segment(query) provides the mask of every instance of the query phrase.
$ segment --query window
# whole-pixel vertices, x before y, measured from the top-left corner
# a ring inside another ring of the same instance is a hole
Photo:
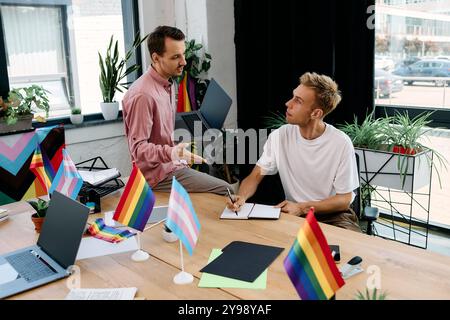
[[[427,0],[419,1],[397,0],[376,0],[376,28],[375,32],[376,44],[375,68],[387,71],[392,74],[393,79],[401,78],[405,84],[403,88],[391,86],[391,92],[382,96],[376,94],[375,104],[408,107],[418,107],[432,109],[445,109],[450,111],[450,69],[445,66],[444,62],[450,60],[450,0]]]
[[[436,150],[450,162],[450,30],[450,0],[423,0],[419,1],[405,0],[377,0],[375,11],[376,28],[375,33],[376,43],[375,68],[384,70],[384,72],[375,71],[375,103],[378,116],[384,116],[386,111],[390,116],[396,111],[408,110],[410,116],[414,117],[425,111],[436,111],[432,116],[432,125],[444,128],[429,133],[424,144]],[[440,178],[443,184],[441,189],[438,177],[433,173],[431,186],[430,223],[450,229],[450,216],[445,214],[447,208],[450,204],[450,170],[440,169]],[[393,201],[400,201],[393,196]],[[403,84],[397,86],[399,80]],[[426,189],[419,192],[426,193]]]
[[[37,0],[33,1],[17,0],[0,0],[0,10],[5,50],[0,55],[5,55],[7,69],[7,79],[0,79],[0,83],[8,83],[10,89],[35,84],[41,85],[50,92],[50,117],[68,116],[71,107],[81,107],[84,114],[100,113],[101,94],[98,83],[99,72],[98,61],[98,52],[104,54],[111,37],[119,41],[119,52],[123,57],[125,50],[125,42],[129,43],[133,39],[136,28],[133,24],[124,26],[124,21],[135,21],[136,0]],[[117,101],[121,101],[123,95],[119,93],[115,97]],[[137,74],[128,80],[135,80]],[[3,71],[1,77],[6,77]],[[3,87],[1,92],[5,92]]]

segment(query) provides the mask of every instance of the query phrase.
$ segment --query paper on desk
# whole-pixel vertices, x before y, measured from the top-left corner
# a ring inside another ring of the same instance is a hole
[[[72,289],[69,293],[65,298],[65,300],[133,300],[137,291],[137,287],[133,287],[129,288],[118,288],[96,289]]]
[[[222,219],[248,219],[248,217],[253,208],[254,204],[252,203],[245,203],[237,213],[238,213],[238,215],[233,211],[227,208],[226,206],[221,216],[219,217]]]
[[[111,243],[92,237],[86,237],[82,239],[78,252],[76,260],[80,260],[89,258],[102,256],[138,250],[138,245],[136,237],[132,237],[125,240],[119,243]]]
[[[273,206],[267,205],[255,204],[249,216],[249,218],[253,218],[272,219],[278,219],[280,215],[281,209],[282,208],[276,208]]]
[[[0,265],[0,285],[8,283],[13,281],[17,278],[18,274],[16,270],[8,263],[6,263]]]
[[[207,273],[203,273],[198,285],[198,287],[213,288],[232,288],[255,289],[266,289],[267,277],[267,269],[253,282],[248,282],[239,280],[216,275]],[[208,263],[212,261],[222,254],[222,251],[219,249],[213,249],[209,258]]]

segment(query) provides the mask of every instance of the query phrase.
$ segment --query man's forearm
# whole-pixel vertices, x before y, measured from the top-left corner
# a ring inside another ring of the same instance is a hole
[[[243,180],[239,188],[239,190],[238,195],[239,195],[245,198],[245,200],[246,200],[252,196],[253,196],[257,189],[258,183],[252,176],[249,176]]]
[[[351,200],[351,194],[346,194],[344,195],[336,195],[321,201],[312,201],[301,203],[300,202],[300,206],[307,208],[314,207],[316,214],[326,214],[340,212],[348,210]]]

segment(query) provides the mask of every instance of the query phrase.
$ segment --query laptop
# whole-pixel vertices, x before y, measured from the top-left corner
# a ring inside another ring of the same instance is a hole
[[[232,103],[232,100],[219,84],[212,78],[209,84],[201,106],[199,110],[191,112],[177,113],[176,117],[175,126],[176,130],[182,128],[189,130],[193,137],[199,137],[199,134],[203,135],[206,130],[211,128],[216,129],[222,129],[224,123]],[[202,132],[194,132],[195,122],[201,123]]]
[[[54,190],[41,231],[36,245],[17,250],[0,256],[0,298],[4,298],[66,277],[70,275],[68,268],[74,264],[84,229],[86,225],[89,213],[89,208]]]

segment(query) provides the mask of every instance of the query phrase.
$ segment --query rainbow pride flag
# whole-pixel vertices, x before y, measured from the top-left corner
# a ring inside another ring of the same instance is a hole
[[[334,296],[335,292],[345,284],[341,275],[335,264],[325,237],[314,215],[314,211],[312,208],[308,213],[305,223],[299,231],[293,245],[284,261],[284,267],[290,279],[302,300],[328,300]]]
[[[48,190],[50,189],[54,175],[53,167],[51,165],[47,157],[43,155],[40,148],[38,143],[35,151],[30,165],[30,169],[35,175],[40,183],[42,188],[46,190],[46,194],[48,194]]]
[[[135,235],[135,233],[133,233],[128,230],[120,230],[112,227],[106,226],[103,219],[99,218],[88,228],[88,232],[96,238],[104,240],[110,242],[114,243],[118,243],[126,239]]]
[[[154,206],[155,199],[154,195],[145,178],[137,166],[133,164],[132,172],[114,214],[113,219],[121,224],[126,225],[140,231],[143,231]]]

